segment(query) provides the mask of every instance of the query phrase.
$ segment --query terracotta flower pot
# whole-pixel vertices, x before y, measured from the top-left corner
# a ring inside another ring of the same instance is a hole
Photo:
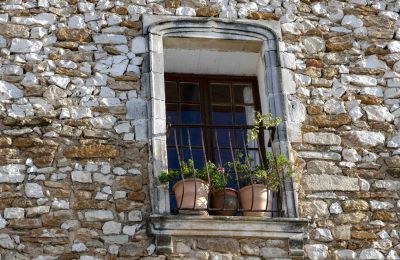
[[[211,205],[212,208],[220,208],[228,209],[230,210],[226,210],[214,211],[215,215],[231,216],[235,215],[238,205],[238,194],[236,190],[229,188],[225,188],[225,189],[221,191],[215,192],[212,194]]]
[[[266,210],[267,204],[268,199],[268,210],[271,210],[272,206],[272,192],[268,190],[266,186],[261,184],[256,184],[252,185],[246,186],[239,190],[239,194],[240,198],[241,208],[244,209],[243,214],[245,216],[266,216],[270,217],[272,212],[256,212],[258,211],[253,212],[252,210]],[[252,196],[254,192],[254,197]],[[253,205],[251,204],[253,200]]]
[[[207,209],[208,201],[209,186],[205,181],[198,179],[191,178],[177,182],[173,187],[178,208],[183,208],[179,210],[179,214],[200,215],[208,215]],[[194,208],[196,210],[190,210]]]

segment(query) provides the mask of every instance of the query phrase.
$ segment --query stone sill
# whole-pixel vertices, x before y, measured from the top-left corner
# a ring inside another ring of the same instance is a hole
[[[187,236],[194,237],[198,236],[217,237],[224,237],[243,238],[248,237],[289,239],[295,237],[303,239],[306,235],[308,220],[303,218],[278,218],[256,217],[228,216],[195,216],[173,215],[150,215],[150,233],[157,236]]]

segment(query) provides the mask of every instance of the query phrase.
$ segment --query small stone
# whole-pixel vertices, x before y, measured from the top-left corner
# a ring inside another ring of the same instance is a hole
[[[307,257],[312,260],[320,260],[327,259],[328,255],[328,248],[326,245],[318,244],[315,244],[311,245],[305,245],[304,247],[306,254]]]
[[[137,210],[133,210],[128,213],[128,220],[131,221],[142,221],[142,215],[141,211]]]
[[[359,191],[358,179],[350,177],[344,176],[338,176],[323,174],[319,175],[312,174],[303,176],[304,190],[315,191]]]
[[[346,249],[339,249],[341,250],[336,250],[335,253],[337,255],[338,259],[342,259],[351,260],[356,259],[357,255],[357,253],[352,250]]]
[[[89,211],[86,211],[85,213],[85,217],[87,221],[98,221],[113,220],[114,218],[112,211],[106,210],[93,210]]]
[[[302,43],[304,47],[306,52],[311,54],[315,53],[322,52],[325,50],[325,42],[322,38],[316,37],[307,37],[302,40]]]
[[[146,39],[143,37],[135,37],[132,41],[132,52],[136,54],[146,53],[145,52],[147,51],[146,44]]]
[[[23,91],[14,85],[10,83],[3,81],[0,80],[0,101],[3,100],[13,99],[17,98],[21,98],[23,95]]]
[[[363,26],[363,21],[355,16],[353,15],[345,15],[342,20],[342,26],[344,26],[350,28],[358,28]]]
[[[372,248],[368,249],[366,249],[362,250],[359,257],[364,260],[364,259],[369,260],[369,259],[378,260],[384,260],[385,258],[383,254],[377,250]]]
[[[330,213],[333,214],[339,214],[343,213],[343,210],[340,204],[341,203],[335,202],[334,203],[333,202],[329,208]]]
[[[370,203],[371,210],[386,210],[394,208],[394,206],[393,204],[389,202],[385,202],[373,200],[372,200],[368,203]]]
[[[44,197],[43,188],[39,184],[35,183],[26,183],[25,186],[25,193],[27,197],[32,198],[40,198]]]
[[[41,51],[43,45],[41,41],[37,40],[32,40],[13,38],[15,39],[12,39],[10,51],[14,53],[36,53]]]
[[[344,148],[342,152],[343,159],[350,162],[359,162],[357,161],[361,160],[361,156],[359,155],[355,149],[351,148],[350,149]]]
[[[84,183],[92,183],[92,179],[91,174],[90,172],[80,171],[72,171],[71,173],[71,177],[73,181]]]
[[[70,251],[75,252],[83,252],[87,250],[87,248],[85,244],[80,242],[75,242],[72,246],[72,250]]]
[[[341,138],[337,135],[330,133],[305,133],[303,137],[304,142],[313,144],[328,145],[340,145],[341,141]]]
[[[102,228],[103,232],[103,234],[119,234],[121,231],[122,224],[114,221],[109,221],[105,223],[104,224]]]
[[[316,231],[314,239],[318,241],[324,242],[328,242],[333,241],[333,238],[330,230],[328,229],[321,228],[317,228]]]
[[[11,235],[5,234],[0,234],[0,247],[6,249],[14,249],[15,247],[15,246],[14,242],[10,236]],[[6,256],[5,258],[7,258]]]
[[[63,89],[65,89],[69,83],[70,82],[70,78],[62,76],[56,75],[52,76],[51,76],[48,82],[51,84],[54,84]]]
[[[5,208],[4,211],[4,218],[7,219],[19,219],[24,218],[24,216],[25,210],[22,208]]]
[[[125,225],[123,228],[122,232],[127,235],[132,236],[136,233],[137,227],[136,225],[128,226],[130,225]]]
[[[178,7],[175,14],[178,16],[196,16],[196,12],[194,8],[188,7]]]

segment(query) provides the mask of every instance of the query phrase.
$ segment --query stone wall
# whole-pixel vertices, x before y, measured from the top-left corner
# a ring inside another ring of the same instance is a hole
[[[164,259],[155,254],[154,238],[146,233],[151,207],[149,198],[147,90],[142,83],[141,71],[148,71],[147,42],[142,27],[142,14],[276,20],[280,21],[286,55],[283,63],[291,72],[295,86],[291,91],[291,118],[302,123],[301,131],[290,133],[293,149],[303,170],[299,195],[301,216],[310,218],[309,240],[304,248],[308,259],[398,259],[400,232],[398,223],[400,179],[400,44],[399,1],[352,0],[345,2],[333,1],[229,0],[141,0],[123,1],[93,0],[89,1],[65,0],[7,0],[0,3],[0,253],[4,259],[110,259],[119,258]],[[217,241],[200,238],[183,238],[175,243],[176,252],[169,258],[232,259],[257,259],[275,256],[284,258],[285,243],[278,240],[243,240],[230,238]]]

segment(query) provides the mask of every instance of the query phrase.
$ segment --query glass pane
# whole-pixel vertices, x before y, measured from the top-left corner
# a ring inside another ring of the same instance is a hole
[[[200,149],[192,149],[192,150],[194,165],[196,169],[200,169],[202,168],[204,164],[204,160],[203,151]],[[189,149],[183,149],[183,154],[185,162],[186,162],[191,158],[190,151]]]
[[[202,146],[201,136],[201,132],[200,128],[182,128],[182,141],[183,145],[189,145],[189,135],[190,137],[191,146]]]
[[[173,127],[169,129],[169,135],[167,137],[167,145],[170,145],[175,146],[176,144],[180,145],[180,132],[178,128]],[[176,140],[175,138],[176,135]]]
[[[176,101],[178,98],[178,94],[177,83],[173,81],[166,81],[165,84],[165,90],[166,100],[169,101]]]
[[[198,105],[181,105],[181,123],[184,124],[184,123],[189,124],[199,124],[201,123],[201,119],[200,106]]]
[[[195,82],[181,82],[180,85],[180,93],[181,101],[195,102],[199,102],[200,98],[199,89],[199,84]]]
[[[167,149],[168,163],[168,168],[171,169],[179,169],[179,164],[177,152],[175,148],[169,148]]]
[[[230,85],[228,84],[216,83],[212,83],[211,85],[210,83],[211,93],[212,103],[222,103],[229,104],[231,103],[230,90]]]
[[[232,142],[232,146],[234,146],[234,140],[233,142],[234,134],[232,129],[216,129],[214,135],[214,142],[213,142],[215,145],[215,147],[218,139],[218,144],[220,148],[227,147],[229,148],[230,147],[229,140],[229,135],[231,138]],[[230,135],[229,133],[230,131]],[[216,137],[215,135],[216,133]]]
[[[213,124],[222,125],[232,125],[233,122],[232,115],[231,107],[229,106],[213,106],[212,111],[212,122]]]
[[[232,161],[231,151],[228,149],[219,149],[219,153],[221,158],[222,166],[225,166],[226,163]],[[214,160],[216,164],[216,165],[220,165],[220,159],[218,154],[218,150],[216,148],[214,151]]]
[[[235,103],[242,103],[251,104],[254,102],[253,99],[253,90],[251,85],[249,84],[235,84],[233,85],[234,99]]]
[[[166,104],[166,118],[167,124],[177,124],[179,123],[179,119],[178,114],[179,116],[178,109],[178,105],[176,104]]]
[[[236,125],[253,125],[254,123],[254,107],[252,106],[236,106],[235,109],[235,121]]]

